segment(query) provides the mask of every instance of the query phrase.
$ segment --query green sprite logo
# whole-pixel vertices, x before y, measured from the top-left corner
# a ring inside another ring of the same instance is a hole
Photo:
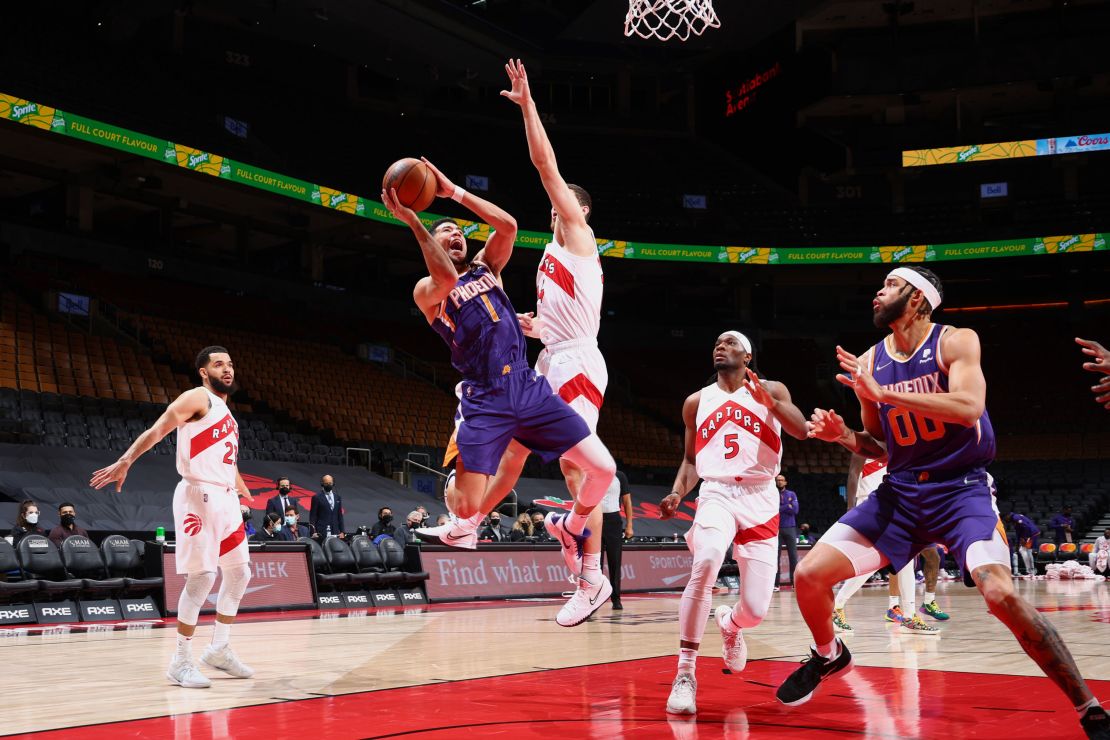
[[[635,253],[635,248],[630,245],[625,247],[624,252],[625,257],[629,258],[634,257]]]
[[[901,261],[906,257],[912,254],[912,247],[905,247],[894,252],[892,256],[892,261]]]
[[[1093,246],[1095,250],[1103,249],[1106,245],[1106,241],[1104,237],[1098,236],[1095,240]]]
[[[209,152],[201,152],[200,153],[189,155],[188,160],[188,168],[194,169],[199,165],[208,162],[210,158]]]
[[[756,256],[758,254],[758,250],[754,248],[750,248],[739,253],[738,256],[738,262],[744,263]]]
[[[722,248],[718,253],[717,257],[718,261],[728,261],[728,253],[726,248]]]
[[[25,105],[16,105],[12,106],[10,116],[11,119],[18,121],[29,115],[36,114],[38,113],[38,106],[34,103],[30,102]]]
[[[332,195],[329,201],[329,206],[332,208],[336,208],[340,204],[347,200],[347,195],[343,193],[337,193]]]
[[[322,198],[320,189],[316,186],[311,193],[311,201],[317,203],[321,203]]]
[[[355,208],[357,214],[363,214],[365,211],[365,201],[361,198],[356,199],[356,210]]]
[[[1058,252],[1065,252],[1071,247],[1076,245],[1081,241],[1080,236],[1076,235],[1070,237],[1067,239],[1060,242],[1058,246]]]
[[[777,249],[772,249],[769,255],[769,262],[778,262],[779,258],[779,254]]]
[[[470,222],[463,225],[462,231],[465,237],[468,237],[475,233],[479,230],[479,224],[474,222]]]
[[[957,161],[961,163],[966,162],[980,152],[980,148],[978,145],[974,145],[958,154]]]
[[[928,249],[925,254],[925,260],[936,260],[936,251],[933,249]]]
[[[56,113],[52,120],[51,125],[51,129],[57,131],[65,129],[66,124],[64,119],[61,115]]]
[[[225,178],[230,176],[230,165],[228,160],[222,160],[220,168],[220,177],[225,177]]]
[[[167,142],[167,148],[164,150],[163,157],[164,160],[176,161],[176,146],[171,142]]]
[[[870,262],[881,262],[882,257],[881,252],[877,249],[873,249],[870,255]]]
[[[598,252],[604,252],[616,246],[614,240],[603,241],[598,240]]]
[[[1034,253],[1044,252],[1046,248],[1044,242],[1039,240],[1033,244],[1033,249]]]

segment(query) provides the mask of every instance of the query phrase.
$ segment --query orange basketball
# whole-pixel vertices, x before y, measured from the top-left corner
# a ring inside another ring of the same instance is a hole
[[[434,200],[437,187],[436,177],[425,163],[420,160],[412,158],[403,158],[392,164],[387,170],[383,179],[383,189],[388,192],[392,189],[396,190],[397,198],[400,204],[419,212],[428,208]]]

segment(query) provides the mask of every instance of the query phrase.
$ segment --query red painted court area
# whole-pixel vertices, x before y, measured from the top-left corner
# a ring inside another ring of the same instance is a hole
[[[1017,735],[1045,740],[1083,737],[1074,713],[1047,678],[862,667],[826,685],[810,703],[791,709],[776,703],[773,690],[796,664],[770,661],[751,662],[741,678],[722,674],[720,659],[700,659],[697,719],[669,718],[664,711],[676,659],[666,657],[375,691],[37,733],[32,737],[97,739],[175,737],[279,738],[284,737],[372,738],[549,738],[554,737],[673,738],[677,740],[814,737],[921,738],[1005,738]],[[1094,692],[1105,700],[1110,694],[1110,681],[1089,681]],[[220,691],[224,681],[217,679],[211,691]]]

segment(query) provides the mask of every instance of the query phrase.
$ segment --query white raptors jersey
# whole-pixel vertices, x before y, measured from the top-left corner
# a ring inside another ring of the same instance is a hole
[[[603,294],[603,273],[599,256],[578,257],[554,241],[546,245],[537,273],[537,315],[540,319],[540,338],[545,346],[576,339],[597,339]]]
[[[177,469],[182,478],[190,482],[205,483],[235,489],[239,443],[238,426],[225,402],[206,389],[211,406],[207,414],[199,420],[182,424],[177,431]]]
[[[885,460],[865,459],[857,486],[856,501],[857,506],[867,499],[878,487],[887,473],[887,464]]]
[[[755,401],[751,394],[743,387],[729,394],[715,383],[702,389],[696,417],[695,459],[698,476],[704,480],[751,483],[773,479],[779,472],[782,454],[781,426],[768,409]]]

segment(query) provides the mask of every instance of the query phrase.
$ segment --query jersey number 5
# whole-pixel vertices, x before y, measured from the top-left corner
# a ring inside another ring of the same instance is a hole
[[[725,449],[724,459],[733,459],[740,453],[740,446],[738,442],[739,434],[726,434],[723,438]]]
[[[934,441],[944,436],[945,430],[943,423],[916,413],[912,413],[904,409],[892,408],[888,413],[888,422],[895,440],[899,446],[910,446],[917,442],[919,438],[923,441]]]
[[[229,440],[225,444],[227,451],[223,459],[223,462],[230,465],[235,465],[237,457],[237,446]]]

